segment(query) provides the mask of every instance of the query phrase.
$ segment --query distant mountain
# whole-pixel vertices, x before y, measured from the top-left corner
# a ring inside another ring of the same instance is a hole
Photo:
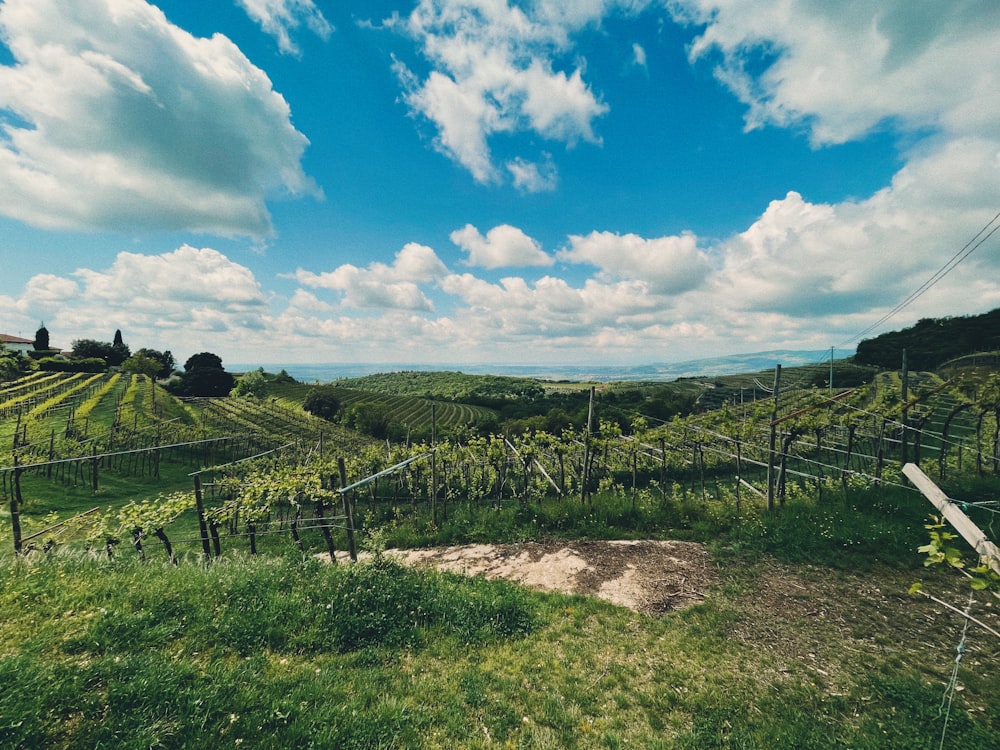
[[[757,372],[773,369],[777,363],[786,368],[829,363],[830,349],[820,350],[777,350],[692,360],[682,362],[639,365],[584,365],[562,364],[518,365],[484,364],[409,364],[405,363],[351,364],[290,364],[274,363],[236,364],[229,367],[233,372],[247,371],[263,366],[268,372],[277,372],[282,369],[300,382],[330,382],[343,378],[351,378],[380,373],[407,371],[456,371],[468,374],[484,374],[558,381],[563,380],[578,382],[669,381],[687,377],[709,377]],[[854,352],[850,350],[834,350],[834,359],[841,359],[852,356]]]
[[[701,375],[711,376],[750,373],[773,369],[778,363],[785,367],[795,367],[828,364],[831,356],[830,348],[822,350],[777,350],[692,360],[675,364],[655,366],[663,372],[682,373],[670,376],[674,378]],[[855,355],[853,350],[837,349],[832,352],[835,361]]]

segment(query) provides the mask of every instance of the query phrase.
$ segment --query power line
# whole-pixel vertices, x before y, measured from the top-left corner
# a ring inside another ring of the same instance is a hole
[[[916,290],[880,319],[847,341],[839,345],[841,347],[860,339],[877,328],[921,296],[970,255],[995,233],[1000,229],[1000,223],[989,229],[1000,217],[1000,211],[978,232],[943,266]],[[980,240],[979,237],[989,230]]]

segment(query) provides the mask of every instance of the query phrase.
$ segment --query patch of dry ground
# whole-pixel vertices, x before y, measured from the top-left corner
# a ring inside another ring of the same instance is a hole
[[[459,573],[511,580],[540,590],[593,595],[630,609],[649,614],[676,610],[703,601],[707,588],[717,581],[716,571],[706,548],[701,544],[678,541],[592,541],[580,540],[567,543],[479,544],[445,548],[385,551],[408,565],[423,565]]]

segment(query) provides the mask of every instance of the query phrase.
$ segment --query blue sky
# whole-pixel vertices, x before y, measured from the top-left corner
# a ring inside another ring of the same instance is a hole
[[[300,362],[642,364],[767,350],[848,347],[942,268],[1000,209],[1000,6],[993,2],[754,0],[410,0],[406,2],[62,0],[2,0],[0,21],[0,332],[31,338],[42,321],[60,346],[85,337],[110,341],[118,328],[131,346],[171,350],[179,360],[203,350],[240,363]],[[867,334],[899,328],[926,316],[977,314],[999,306],[998,237],[989,239],[914,302]]]

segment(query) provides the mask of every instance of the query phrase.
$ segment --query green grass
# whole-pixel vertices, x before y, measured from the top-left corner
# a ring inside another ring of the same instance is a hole
[[[956,621],[936,626],[925,603],[894,594],[906,581],[890,571],[877,571],[886,594],[873,594],[870,577],[812,567],[800,571],[763,560],[722,571],[722,581],[702,605],[658,618],[642,616],[588,597],[536,594],[506,583],[406,570],[384,561],[368,565],[332,566],[297,557],[235,557],[208,567],[56,555],[0,564],[0,745],[7,747],[214,747],[601,748],[936,748],[943,725],[938,711],[958,632]],[[948,728],[948,747],[989,748],[1000,742],[1000,721],[990,708],[1000,684],[995,665],[997,647],[980,637],[971,643]],[[818,602],[824,617],[803,613]],[[801,593],[777,599],[775,589]]]

